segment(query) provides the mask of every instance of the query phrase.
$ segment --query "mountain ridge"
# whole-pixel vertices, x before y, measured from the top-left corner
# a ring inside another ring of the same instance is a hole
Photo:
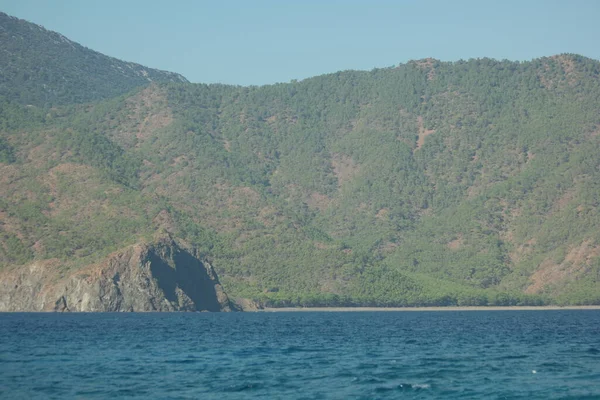
[[[372,71],[343,71],[295,82],[253,87],[180,83],[153,83],[113,97],[84,104],[29,107],[7,98],[0,112],[0,265],[17,267],[56,258],[66,271],[75,271],[104,259],[112,252],[135,243],[150,241],[160,231],[190,243],[216,270],[228,296],[267,306],[380,306],[598,304],[600,300],[600,183],[599,160],[600,62],[576,55],[565,54],[522,62],[499,61],[485,58],[459,62],[417,61]]]
[[[47,30],[42,26],[25,21],[0,12],[0,52],[5,58],[0,76],[0,95],[17,101],[21,103],[38,105],[47,104],[67,104],[73,102],[85,102],[108,98],[123,94],[138,86],[154,81],[189,82],[179,74],[145,67],[139,64],[118,60],[82,46],[59,33]]]

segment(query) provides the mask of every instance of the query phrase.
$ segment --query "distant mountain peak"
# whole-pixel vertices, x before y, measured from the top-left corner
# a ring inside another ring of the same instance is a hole
[[[124,61],[104,55],[79,44],[59,33],[48,30],[41,26],[0,12],[0,50],[5,56],[0,59],[0,69],[2,73],[0,80],[0,95],[11,101],[34,105],[79,103],[114,97],[151,82],[189,82],[181,74],[149,68],[136,63]]]

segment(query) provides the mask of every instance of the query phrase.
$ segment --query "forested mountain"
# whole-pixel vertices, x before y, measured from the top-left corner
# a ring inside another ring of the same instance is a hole
[[[600,62],[575,55],[565,54],[523,62],[480,59],[450,63],[427,59],[370,71],[346,71],[290,83],[255,87],[155,82],[118,97],[84,104],[76,95],[69,98],[71,103],[49,108],[45,95],[24,85],[24,92],[37,106],[24,106],[22,97],[2,91],[4,104],[0,110],[0,263],[9,271],[50,259],[62,274],[98,262],[117,249],[164,234],[192,244],[214,266],[229,297],[250,299],[269,305],[439,305],[600,304]]]
[[[107,99],[127,92],[135,88],[153,82],[188,82],[185,78],[178,74],[144,67],[138,64],[117,60],[86,48],[55,32],[49,31],[38,25],[0,13],[0,95],[3,99],[31,105],[46,106]]]

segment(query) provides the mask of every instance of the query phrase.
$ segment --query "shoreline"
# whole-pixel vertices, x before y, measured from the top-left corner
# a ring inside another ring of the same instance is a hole
[[[271,312],[275,313],[280,312],[407,312],[430,311],[523,311],[538,311],[561,310],[600,310],[600,305],[590,305],[588,306],[462,306],[434,307],[300,307],[278,308],[266,308],[254,310],[245,310],[245,312]]]

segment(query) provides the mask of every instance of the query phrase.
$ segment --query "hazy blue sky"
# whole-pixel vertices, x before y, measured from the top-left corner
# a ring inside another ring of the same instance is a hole
[[[369,69],[389,66],[415,59],[431,57],[447,61],[488,56],[499,59],[524,60],[566,52],[576,53],[596,59],[600,59],[600,0],[509,0],[346,1],[306,0],[253,1],[149,0],[0,0],[0,10],[59,32],[83,45],[111,56],[156,68],[179,72],[194,82],[216,82],[247,85],[280,82],[348,69]]]

